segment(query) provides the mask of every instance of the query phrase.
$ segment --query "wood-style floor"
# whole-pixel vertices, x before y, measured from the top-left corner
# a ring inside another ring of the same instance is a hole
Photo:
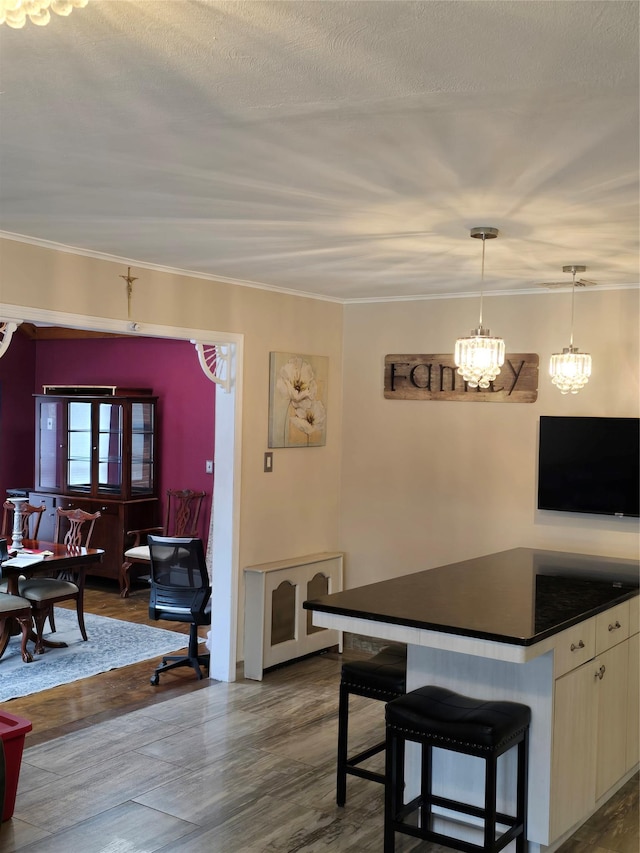
[[[382,786],[349,777],[347,807],[335,807],[335,760],[338,686],[342,657],[330,652],[272,671],[260,683],[239,678],[233,685],[197,679],[186,669],[162,677],[158,688],[148,684],[154,661],[148,661],[4,704],[4,710],[32,720],[34,731],[27,736],[14,818],[0,825],[0,853],[160,853],[364,853],[382,849]],[[637,775],[561,848],[562,853],[639,853]],[[138,589],[129,600],[121,601],[113,590],[98,589],[87,592],[87,611],[127,620],[146,622],[147,590]],[[364,745],[381,733],[381,703],[352,699],[351,724],[352,746]],[[442,847],[399,838],[398,853],[445,853]]]
[[[27,737],[27,746],[32,746],[130,711],[205,687],[210,682],[197,680],[192,670],[179,669],[169,678],[163,678],[157,687],[152,687],[149,680],[157,661],[146,661],[26,697],[15,699],[3,706],[8,712],[32,720],[33,730]],[[89,579],[85,595],[85,612],[162,628],[188,635],[188,624],[167,621],[159,622],[150,620],[148,616],[149,593],[147,585],[134,585],[130,598],[120,599],[116,585],[107,580]],[[61,605],[73,610],[73,605]]]

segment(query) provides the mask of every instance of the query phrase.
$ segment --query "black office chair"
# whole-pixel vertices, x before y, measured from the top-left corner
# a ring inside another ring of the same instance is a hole
[[[163,657],[161,666],[157,667],[151,679],[151,685],[158,685],[160,673],[182,666],[192,666],[200,680],[203,676],[201,666],[208,671],[210,654],[198,654],[198,626],[212,624],[209,603],[212,591],[205,560],[202,539],[186,537],[165,537],[149,535],[148,542],[150,550],[151,582],[149,617],[155,620],[160,619],[190,623],[188,655]]]

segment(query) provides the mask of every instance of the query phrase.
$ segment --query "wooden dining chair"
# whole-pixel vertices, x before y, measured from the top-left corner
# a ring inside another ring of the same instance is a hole
[[[28,503],[23,503],[20,507],[22,526],[22,536],[26,539],[37,539],[42,515],[46,508],[44,505],[38,506],[32,505]],[[6,500],[3,505],[2,536],[10,541],[13,533],[13,529],[15,506],[10,500]]]
[[[5,592],[0,592],[0,658],[4,653],[12,632],[8,624],[14,621],[18,623],[22,635],[21,644],[21,656],[24,663],[32,662],[32,657],[27,648],[27,643],[31,635],[32,619],[31,603],[25,598],[9,594]]]
[[[207,493],[202,491],[187,490],[168,490],[166,504],[165,523],[164,527],[157,527],[127,531],[127,537],[131,544],[125,552],[119,579],[120,583],[121,597],[125,598],[129,596],[130,582],[130,571],[133,564],[144,567],[146,573],[150,575],[150,553],[146,538],[149,534],[165,536],[182,537],[199,537],[198,524],[203,501]]]
[[[36,506],[26,503],[20,506],[22,526],[22,535],[23,539],[37,539],[42,515],[46,508],[44,505]],[[15,504],[9,500],[3,503],[2,532],[2,536],[6,541],[9,548],[12,542],[13,531]],[[6,581],[0,581],[0,593],[7,593],[7,585]],[[51,623],[52,630],[55,630],[55,626]]]
[[[76,568],[72,573],[74,580],[58,577],[36,577],[20,580],[18,586],[19,594],[30,601],[35,628],[36,638],[35,654],[40,654],[44,651],[43,638],[44,625],[48,617],[53,614],[54,605],[62,601],[75,600],[78,623],[83,640],[88,640],[84,622],[83,602],[85,579],[85,572]],[[65,510],[58,508],[56,512],[55,538],[56,543],[63,544],[71,551],[89,547],[96,520],[101,516],[100,512],[88,513],[80,509]],[[54,623],[51,623],[52,630],[55,630]]]

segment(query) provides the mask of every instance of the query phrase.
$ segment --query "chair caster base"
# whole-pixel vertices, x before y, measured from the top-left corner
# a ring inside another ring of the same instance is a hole
[[[162,658],[162,665],[158,667],[150,679],[150,683],[155,687],[159,682],[159,678],[162,673],[186,666],[194,669],[197,680],[202,680],[203,677],[202,668],[209,672],[210,655],[199,655],[195,654],[187,656],[167,656]]]

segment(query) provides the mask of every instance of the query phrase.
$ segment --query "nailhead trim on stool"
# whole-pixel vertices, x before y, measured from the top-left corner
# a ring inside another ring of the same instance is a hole
[[[526,853],[526,823],[528,732],[531,716],[530,707],[514,702],[481,700],[461,695],[445,688],[427,685],[388,703],[386,707],[386,773],[384,839],[384,853],[395,853],[395,832],[435,842],[441,845],[466,852],[497,853],[516,838],[516,853]],[[432,793],[432,751],[435,747],[485,759],[485,793],[483,809]],[[484,820],[484,844],[477,844],[433,831],[433,806]],[[498,757],[516,746],[518,751],[516,816],[498,813],[496,783]],[[421,744],[421,793],[409,803],[404,803],[404,753],[406,740]],[[419,810],[420,826],[410,825],[405,819]],[[509,828],[496,839],[496,824],[504,825]]]
[[[339,715],[336,800],[339,806],[344,806],[346,799],[346,783],[347,775],[353,775],[384,784],[385,775],[358,766],[364,761],[385,749],[385,741],[380,742],[364,751],[350,757],[348,755],[348,733],[349,695],[353,694],[385,702],[398,698],[406,692],[406,646],[399,644],[389,644],[368,660],[348,662],[342,665],[339,699]]]

